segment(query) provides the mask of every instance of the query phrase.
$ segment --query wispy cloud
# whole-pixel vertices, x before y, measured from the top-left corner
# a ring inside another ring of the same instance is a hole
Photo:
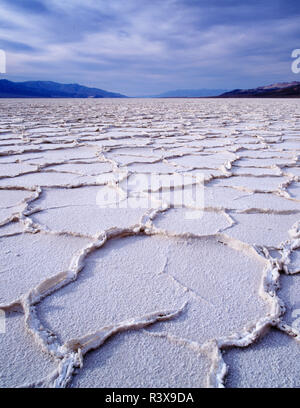
[[[195,88],[206,87],[225,88],[248,87],[280,80],[297,79],[290,69],[291,62],[290,58],[291,50],[299,47],[300,11],[298,1],[268,0],[254,0],[248,3],[237,0],[213,0],[209,2],[200,0],[95,0],[63,0],[0,0],[1,7],[0,28],[0,48],[7,50],[7,77],[23,79],[48,79],[66,82],[78,82],[132,95],[156,93],[174,88]]]

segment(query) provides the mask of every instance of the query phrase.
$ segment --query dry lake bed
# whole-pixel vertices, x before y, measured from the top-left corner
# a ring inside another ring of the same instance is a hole
[[[14,100],[0,101],[0,387],[300,387],[300,100],[284,99],[148,99]]]

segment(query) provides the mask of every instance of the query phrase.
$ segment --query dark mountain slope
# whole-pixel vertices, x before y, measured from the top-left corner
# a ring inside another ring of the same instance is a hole
[[[37,81],[15,82],[4,80],[0,80],[0,98],[121,98],[126,96],[96,88],[91,88],[75,84],[62,84],[50,81]]]

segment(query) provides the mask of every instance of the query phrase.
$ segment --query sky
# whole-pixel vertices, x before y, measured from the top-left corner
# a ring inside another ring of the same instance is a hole
[[[219,88],[224,89],[249,88],[272,83],[296,80],[300,81],[300,74],[294,74],[291,69],[293,49],[300,49],[300,0],[109,0],[0,0],[0,48],[6,52],[7,63],[6,74],[1,74],[0,78],[12,80],[49,80],[66,83],[78,83],[132,96],[151,95],[175,89]]]

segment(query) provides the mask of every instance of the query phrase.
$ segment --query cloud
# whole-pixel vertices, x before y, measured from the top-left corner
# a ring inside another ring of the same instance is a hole
[[[49,11],[48,7],[46,5],[43,1],[35,0],[25,0],[27,1],[21,0],[2,0],[3,3],[16,10],[18,10],[24,13],[34,13],[39,14],[48,13]]]
[[[0,26],[0,47],[8,52],[8,77],[30,79],[48,79],[66,82],[78,82],[129,94],[151,94],[175,88],[226,88],[249,87],[274,81],[297,79],[290,69],[292,49],[299,48],[300,9],[296,1],[283,2],[283,0],[242,2],[235,0],[213,0],[209,2],[202,0],[125,0],[88,0],[84,2],[77,0],[49,0],[39,1],[3,0],[2,18],[6,24]]]
[[[1,39],[0,37],[0,49],[3,49],[7,51],[16,52],[14,53],[23,52],[36,52],[39,50],[25,43],[7,40],[5,39]]]

